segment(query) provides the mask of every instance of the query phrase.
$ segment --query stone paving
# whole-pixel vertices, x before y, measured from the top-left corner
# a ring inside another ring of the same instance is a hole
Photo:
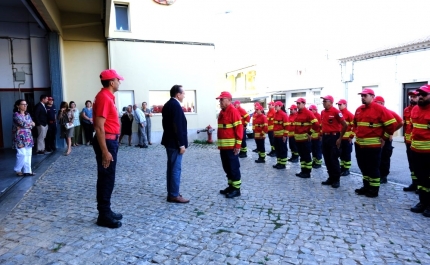
[[[299,170],[299,164],[288,164],[286,171],[272,169],[275,159],[269,157],[265,165],[253,163],[257,155],[249,150],[247,158],[241,160],[242,184],[242,197],[227,200],[218,190],[226,187],[226,181],[221,165],[218,150],[212,146],[193,144],[186,152],[183,161],[181,194],[192,201],[188,204],[174,204],[166,202],[165,176],[165,148],[156,144],[147,149],[121,146],[118,157],[117,180],[112,199],[113,210],[124,214],[123,225],[120,229],[107,229],[95,225],[97,215],[95,197],[96,171],[92,148],[82,146],[74,149],[69,157],[62,156],[50,167],[16,207],[0,223],[0,264],[245,264],[430,264],[429,218],[410,212],[409,208],[417,202],[417,195],[403,192],[400,186],[390,183],[382,187],[378,198],[368,198],[355,195],[353,190],[361,186],[361,179],[356,174],[341,178],[341,188],[322,187],[320,183],[327,177],[324,168],[313,170],[311,179],[301,179],[294,176]],[[252,150],[254,141],[248,140]]]

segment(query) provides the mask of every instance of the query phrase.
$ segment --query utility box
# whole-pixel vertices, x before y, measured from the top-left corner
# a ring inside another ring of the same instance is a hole
[[[22,82],[24,81],[25,83],[25,72],[15,72],[14,75],[15,78],[15,82]]]

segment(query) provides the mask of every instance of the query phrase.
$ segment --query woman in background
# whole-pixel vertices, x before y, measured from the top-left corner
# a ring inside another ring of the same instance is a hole
[[[84,131],[87,146],[91,144],[92,144],[94,128],[93,122],[92,111],[92,102],[88,99],[85,103],[85,108],[83,108],[81,113],[82,120],[82,124]]]
[[[80,136],[81,132],[80,123],[80,117],[79,111],[76,107],[76,103],[74,101],[70,101],[69,106],[71,111],[73,115],[73,122],[72,120],[74,127],[74,134],[72,138],[72,146],[78,146]]]
[[[58,114],[58,120],[60,124],[60,138],[65,139],[67,146],[67,151],[63,154],[67,156],[71,153],[71,138],[73,137],[74,133],[74,127],[72,127],[68,129],[66,128],[66,124],[73,125],[74,116],[70,108],[69,107],[68,103],[63,101],[60,106],[60,110]]]
[[[131,146],[132,134],[132,124],[134,119],[133,117],[132,110],[132,106],[130,105],[126,108],[126,112],[122,115],[121,120],[121,132],[119,140],[120,145],[124,135],[127,135],[128,137],[128,145]]]
[[[17,149],[17,158],[16,163],[14,168],[16,175],[21,176],[33,176],[36,174],[32,172],[31,168],[32,148],[34,144],[31,130],[35,125],[27,111],[27,103],[24,99],[20,99],[15,102],[13,113],[12,136],[12,148]]]

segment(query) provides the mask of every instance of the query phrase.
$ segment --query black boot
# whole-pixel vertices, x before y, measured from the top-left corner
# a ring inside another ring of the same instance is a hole
[[[124,216],[120,213],[116,213],[112,211],[111,212],[112,219],[113,218],[116,220],[121,220],[123,217]]]
[[[380,184],[386,184],[387,182],[387,176],[381,176],[380,179]]]
[[[225,195],[227,199],[228,198],[232,198],[236,197],[241,196],[240,189],[232,188],[232,190]]]
[[[379,187],[370,187],[367,191],[365,195],[367,197],[373,198],[378,197],[379,189]]]
[[[363,186],[364,187],[359,188],[361,189],[356,189],[355,192],[357,195],[365,195],[367,192],[367,188]]]
[[[242,150],[239,154],[239,158],[246,158],[247,157],[247,153],[246,152],[242,152]]]
[[[218,191],[221,192],[219,193],[224,195],[230,192],[233,188],[233,187],[229,185],[228,187],[223,190]]]
[[[290,162],[295,163],[299,162],[298,158],[300,158],[298,156],[293,154],[291,158],[287,160]]]
[[[311,176],[310,172],[303,172],[297,177],[304,178],[311,178]]]
[[[111,214],[107,214],[105,215],[99,215],[96,224],[99,226],[111,228],[118,228],[122,226],[122,223],[119,221],[113,218]]]
[[[413,181],[413,183],[408,186],[409,187],[405,187],[404,186],[403,191],[408,192],[413,192],[417,190],[417,186]]]
[[[252,152],[256,152],[257,154],[258,150],[257,148],[253,150],[252,151]]]
[[[422,214],[424,215],[422,216],[429,217],[430,217],[430,206],[427,206],[425,210],[424,210]]]
[[[422,204],[420,201],[419,203],[412,207],[410,210],[415,213],[424,213],[426,209],[427,208],[425,204]]]
[[[320,183],[323,185],[332,185],[333,183],[333,181],[329,179],[327,179],[327,180]]]
[[[259,157],[256,161],[255,159],[255,163],[265,163],[265,159],[261,157]]]
[[[350,173],[349,169],[345,169],[341,174],[340,176],[346,176],[350,175]]]

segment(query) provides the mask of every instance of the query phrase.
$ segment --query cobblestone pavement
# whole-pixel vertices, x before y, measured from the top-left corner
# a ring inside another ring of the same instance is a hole
[[[241,160],[242,181],[242,197],[227,199],[218,192],[226,186],[226,179],[222,170],[218,150],[212,146],[193,144],[184,155],[181,190],[183,196],[191,199],[190,204],[172,204],[166,202],[165,176],[165,148],[157,144],[145,149],[121,146],[118,157],[117,180],[112,199],[113,211],[124,213],[123,226],[117,230],[95,226],[97,215],[95,197],[96,171],[92,148],[82,146],[74,149],[70,157],[61,156],[43,175],[12,212],[3,219],[0,226],[0,264],[244,264],[430,264],[429,218],[410,212],[409,208],[417,202],[417,195],[403,192],[400,186],[388,183],[381,188],[379,197],[373,199],[355,195],[353,190],[361,186],[361,179],[355,175],[341,178],[341,188],[322,187],[320,183],[327,177],[324,168],[313,170],[311,179],[301,179],[294,176],[299,170],[299,164],[288,164],[286,171],[272,169],[275,159],[269,157],[265,165],[253,163],[257,155],[248,150],[248,157]]]

